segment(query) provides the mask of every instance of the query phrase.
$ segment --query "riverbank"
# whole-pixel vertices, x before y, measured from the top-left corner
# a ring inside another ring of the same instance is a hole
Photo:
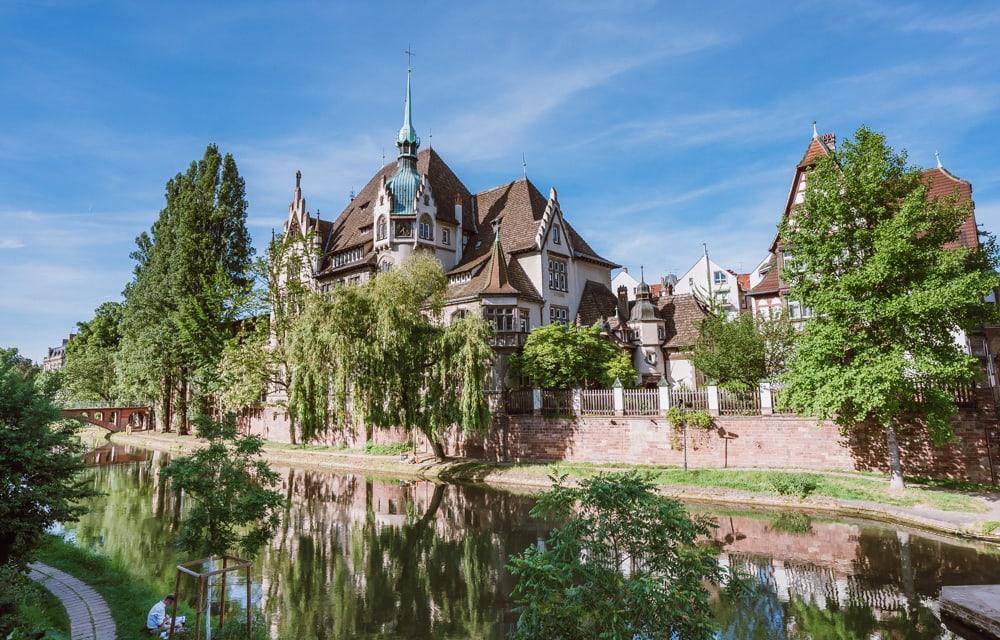
[[[791,509],[813,513],[865,518],[968,538],[1000,543],[1000,491],[984,486],[935,482],[914,483],[903,492],[889,492],[885,479],[875,474],[810,472],[795,470],[723,469],[682,470],[677,468],[643,465],[628,466],[573,463],[500,463],[466,460],[407,462],[396,456],[370,455],[362,451],[312,446],[297,446],[267,443],[264,449],[265,457],[274,464],[376,475],[384,475],[454,482],[476,482],[508,489],[536,490],[551,487],[550,474],[565,474],[569,480],[577,480],[611,470],[638,469],[651,474],[663,494],[691,502],[771,509]],[[110,441],[174,453],[191,452],[204,444],[195,437],[153,432],[135,432],[129,435],[121,433],[112,435]]]
[[[62,571],[83,581],[101,595],[107,603],[116,627],[118,640],[148,640],[150,636],[144,629],[147,614],[151,605],[164,597],[164,588],[159,588],[115,563],[107,557],[87,551],[52,535],[47,535],[36,557],[38,561]]]

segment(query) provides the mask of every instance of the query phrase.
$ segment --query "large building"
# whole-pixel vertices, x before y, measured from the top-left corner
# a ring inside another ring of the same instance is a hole
[[[71,333],[68,338],[64,338],[59,346],[55,347],[48,347],[47,354],[43,359],[43,370],[48,371],[53,371],[62,369],[65,364],[65,356],[66,348],[69,343],[76,335]]]
[[[506,353],[521,346],[529,329],[552,322],[572,322],[577,319],[584,290],[597,286],[610,294],[611,270],[619,266],[598,254],[565,218],[554,187],[545,194],[525,177],[473,194],[434,149],[422,150],[412,119],[411,74],[408,70],[403,123],[396,140],[398,159],[377,172],[332,222],[307,211],[300,174],[296,176],[294,195],[283,230],[288,234],[311,232],[318,249],[312,284],[318,290],[367,281],[381,271],[393,269],[418,250],[434,254],[444,267],[448,280],[446,319],[469,313],[483,314],[496,328],[495,346],[501,355],[499,373]]]

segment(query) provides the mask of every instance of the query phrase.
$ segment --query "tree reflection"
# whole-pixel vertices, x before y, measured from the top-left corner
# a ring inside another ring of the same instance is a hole
[[[256,598],[270,619],[273,637],[310,639],[455,638],[494,639],[505,638],[516,617],[508,597],[514,585],[504,569],[508,558],[546,535],[548,525],[528,518],[532,498],[479,488],[287,469],[281,482],[289,503],[276,536],[255,564]],[[1000,559],[973,548],[914,534],[900,536],[893,528],[813,518],[808,527],[775,526],[773,517],[726,514],[716,541],[725,560],[748,570],[762,587],[751,599],[735,602],[718,595],[715,603],[721,640],[787,640],[861,638],[914,640],[955,638],[936,618],[932,608],[942,584],[985,583],[1000,575]],[[171,541],[184,504],[174,498],[158,472],[167,456],[155,453],[146,461],[92,468],[88,479],[101,494],[88,502],[90,510],[68,531],[80,545],[100,551],[166,589],[171,588],[176,564],[182,560]]]

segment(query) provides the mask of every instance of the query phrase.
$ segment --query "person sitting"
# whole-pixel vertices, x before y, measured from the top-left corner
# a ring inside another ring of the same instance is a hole
[[[173,605],[175,600],[174,594],[167,594],[164,598],[153,605],[148,614],[146,624],[146,629],[152,636],[170,629],[171,618],[166,613],[168,607]]]

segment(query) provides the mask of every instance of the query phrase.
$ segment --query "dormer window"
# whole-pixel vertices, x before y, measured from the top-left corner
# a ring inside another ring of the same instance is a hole
[[[554,244],[561,244],[560,228],[557,223],[556,225],[553,225],[552,238]]]

